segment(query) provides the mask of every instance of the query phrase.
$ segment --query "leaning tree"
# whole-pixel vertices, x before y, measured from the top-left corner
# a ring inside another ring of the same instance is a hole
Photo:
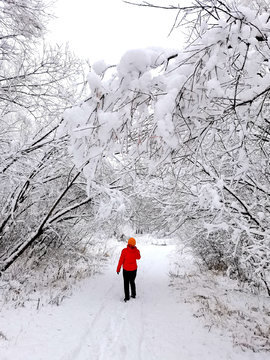
[[[16,1],[2,0],[0,4],[1,11],[0,20],[0,159],[0,275],[14,264],[18,258],[32,258],[32,264],[40,264],[44,258],[50,259],[59,251],[71,249],[75,252],[75,244],[84,236],[78,225],[79,221],[83,222],[85,227],[91,228],[92,224],[88,224],[89,219],[93,219],[93,199],[88,197],[84,190],[84,181],[78,170],[74,168],[67,150],[65,137],[56,137],[56,132],[62,120],[62,112],[73,105],[84,87],[84,63],[70,52],[67,46],[50,46],[45,44],[44,38],[46,31],[47,22],[50,17],[49,9],[43,1],[37,0]]]
[[[187,32],[186,46],[181,51],[153,48],[130,50],[125,53],[117,66],[106,76],[109,67],[103,62],[96,63],[88,78],[91,93],[81,103],[65,112],[61,132],[69,135],[71,149],[76,167],[82,170],[87,180],[87,194],[94,191],[105,192],[112,200],[112,210],[117,210],[124,194],[130,199],[130,193],[124,189],[127,176],[132,183],[128,189],[136,188],[139,179],[143,179],[144,184],[140,189],[145,189],[149,195],[155,189],[154,197],[162,206],[160,224],[167,224],[169,233],[181,230],[210,267],[224,267],[231,274],[255,287],[263,285],[270,296],[269,281],[269,199],[270,189],[268,165],[269,161],[269,98],[270,18],[268,13],[221,1],[208,1],[196,1],[187,7],[175,6],[163,7],[144,3],[139,6],[151,6],[178,12],[174,27],[184,26]],[[113,187],[99,176],[105,161],[115,166]]]

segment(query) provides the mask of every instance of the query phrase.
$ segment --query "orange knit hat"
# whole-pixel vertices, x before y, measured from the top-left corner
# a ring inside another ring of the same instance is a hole
[[[135,246],[136,244],[136,240],[134,238],[130,238],[128,241],[128,245]]]

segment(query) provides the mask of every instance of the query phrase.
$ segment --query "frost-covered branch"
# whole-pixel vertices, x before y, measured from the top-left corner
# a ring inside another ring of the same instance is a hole
[[[20,256],[35,242],[38,237],[40,237],[44,230],[45,226],[48,222],[59,203],[60,203],[79,176],[81,172],[78,172],[64,189],[47,213],[41,221],[36,230],[32,233],[30,235],[26,240],[21,243],[19,243],[16,247],[11,250],[11,255],[6,259],[5,260],[1,266],[0,271],[0,273],[7,270],[16,260],[19,256]]]

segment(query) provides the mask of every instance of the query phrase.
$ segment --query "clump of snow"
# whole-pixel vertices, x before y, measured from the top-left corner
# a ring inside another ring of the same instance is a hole
[[[157,101],[155,108],[155,120],[157,123],[159,133],[162,137],[172,148],[176,148],[178,141],[175,135],[175,131],[172,114],[174,109],[176,105],[176,98],[178,91],[174,88],[168,92],[164,97]]]
[[[247,7],[240,5],[238,7],[238,11],[242,13],[245,17],[247,21],[251,22],[255,19],[257,14],[256,13],[255,11]]]
[[[215,78],[212,78],[212,79],[208,81],[206,85],[209,93],[212,95],[210,96],[222,96],[224,95],[224,91],[221,86],[220,82]]]
[[[102,85],[102,81],[100,77],[95,73],[93,72],[89,72],[87,76],[87,80],[89,84],[92,94],[93,94],[97,91],[101,89]]]
[[[262,212],[258,212],[259,219],[262,220],[265,218],[265,214]]]
[[[104,60],[102,60],[95,62],[92,66],[92,68],[96,74],[100,76],[104,74],[104,73],[108,68],[110,65],[105,62]]]
[[[217,189],[211,186],[213,185],[210,184],[205,184],[207,185],[202,185],[199,191],[198,196],[199,202],[199,206],[203,208],[204,209],[211,209],[212,211],[215,209],[220,209],[222,205],[219,194]]]
[[[151,62],[151,58],[146,50],[140,49],[136,49],[138,50],[130,50],[125,53],[122,57],[117,68],[119,76],[119,77],[123,77],[128,74],[132,74],[132,76],[137,76],[141,73],[143,73],[149,70],[150,68]]]
[[[187,80],[187,77],[185,75],[181,74],[182,75],[177,75],[174,77],[173,77],[168,81],[167,88],[169,90],[175,89],[180,90]]]

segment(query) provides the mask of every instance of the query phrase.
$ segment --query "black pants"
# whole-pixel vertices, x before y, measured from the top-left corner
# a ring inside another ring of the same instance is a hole
[[[125,295],[125,299],[130,299],[129,286],[130,284],[131,290],[131,296],[134,297],[136,296],[136,289],[135,280],[137,272],[137,269],[133,271],[128,271],[123,269],[124,288]]]

